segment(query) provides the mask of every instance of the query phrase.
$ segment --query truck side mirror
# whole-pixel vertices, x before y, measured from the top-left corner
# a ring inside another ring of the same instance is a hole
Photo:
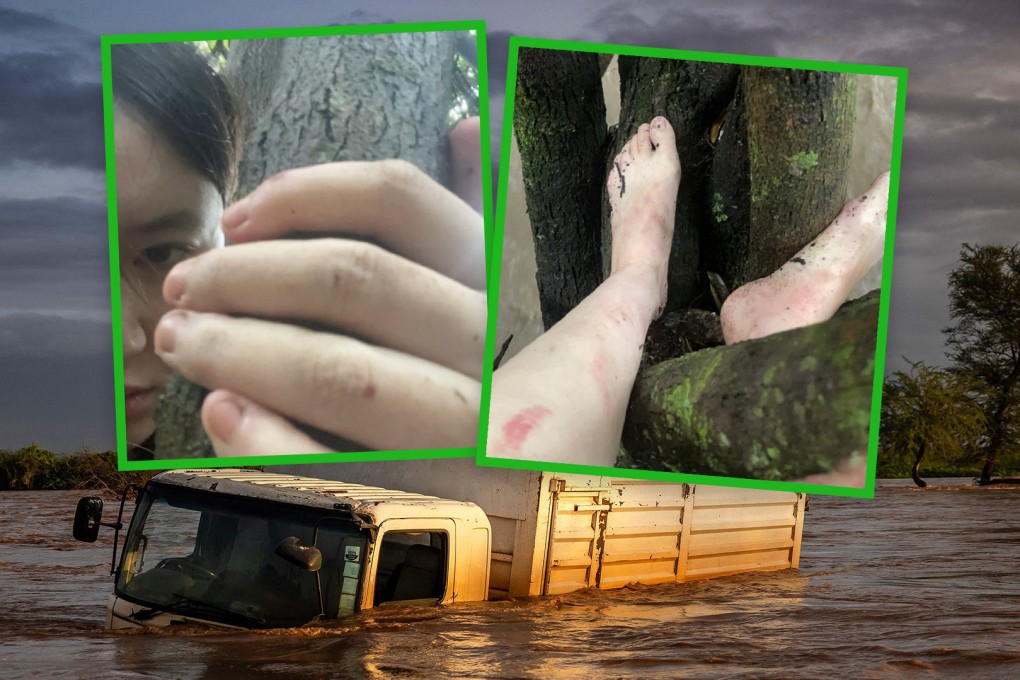
[[[72,531],[74,539],[91,543],[96,541],[101,523],[103,508],[103,500],[98,497],[82,497],[77,504]]]
[[[316,572],[321,568],[322,558],[321,550],[313,546],[302,546],[299,539],[294,536],[287,536],[275,548],[275,554],[295,565],[309,572]]]

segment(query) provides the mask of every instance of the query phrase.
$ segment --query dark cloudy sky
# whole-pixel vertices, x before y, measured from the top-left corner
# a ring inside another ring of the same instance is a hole
[[[98,38],[100,34],[427,20],[482,19],[488,21],[494,145],[498,149],[507,46],[510,34],[687,49],[905,66],[910,69],[887,367],[901,368],[900,355],[939,363],[943,360],[941,328],[946,324],[946,277],[956,261],[962,243],[1015,243],[1020,237],[1020,12],[1012,0],[902,2],[890,1],[841,2],[632,2],[615,0],[448,2],[379,0],[292,3],[193,0],[161,4],[92,1],[0,0],[0,375],[0,448],[17,448],[33,441],[55,450],[114,447],[114,396],[111,353]]]

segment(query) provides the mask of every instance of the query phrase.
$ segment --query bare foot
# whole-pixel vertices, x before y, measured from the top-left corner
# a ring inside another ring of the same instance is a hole
[[[865,194],[847,203],[839,215],[825,231],[772,274],[742,286],[726,299],[719,315],[727,345],[828,320],[843,303],[854,286],[883,255],[890,175],[887,171],[881,175]]]
[[[451,173],[454,192],[480,214],[483,208],[482,191],[480,141],[480,118],[475,116],[460,120],[450,132],[448,137],[451,151]]]
[[[648,124],[643,124],[615,158],[607,179],[607,188],[612,212],[611,221],[613,243],[611,268],[614,275],[628,270],[646,280],[655,295],[655,317],[659,314],[665,302],[668,261],[673,231],[677,192],[681,175],[681,168],[675,145],[674,132],[668,120],[657,116]]]

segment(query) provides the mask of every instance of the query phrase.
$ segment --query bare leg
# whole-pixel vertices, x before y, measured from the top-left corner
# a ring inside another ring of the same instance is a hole
[[[744,285],[729,296],[723,306],[720,317],[727,344],[753,339],[827,320],[843,303],[854,286],[883,255],[889,184],[889,172],[881,175],[864,195],[849,202],[830,226],[811,243],[773,274]]]
[[[666,277],[680,172],[673,131],[668,121],[660,117],[642,126],[616,158],[607,182],[612,210],[613,251],[611,276],[562,320],[494,373],[487,451],[488,456],[611,466],[615,463],[628,400],[636,376],[649,323],[660,313],[665,300]]]

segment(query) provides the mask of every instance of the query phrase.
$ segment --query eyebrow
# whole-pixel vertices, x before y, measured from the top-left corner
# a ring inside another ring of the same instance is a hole
[[[199,215],[193,211],[188,209],[183,209],[176,211],[167,213],[137,225],[136,229],[141,232],[150,233],[176,230],[187,227],[194,227],[200,220]]]

